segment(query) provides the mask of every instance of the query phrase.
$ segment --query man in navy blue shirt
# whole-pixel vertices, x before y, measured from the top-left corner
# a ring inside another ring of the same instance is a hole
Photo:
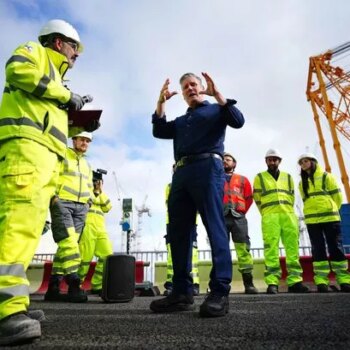
[[[226,127],[241,128],[244,123],[244,118],[240,111],[234,106],[237,101],[227,99],[219,92],[211,77],[206,73],[202,73],[207,85],[207,89],[203,86],[201,78],[192,73],[185,73],[180,80],[183,97],[189,107],[185,115],[179,117],[172,121],[167,121],[165,114],[165,103],[178,92],[169,90],[170,80],[166,80],[161,90],[156,109],[152,119],[153,125],[153,134],[156,138],[173,139],[175,161],[177,166],[172,181],[172,185],[168,201],[169,225],[169,239],[171,248],[173,264],[173,293],[166,297],[152,302],[149,306],[153,312],[189,311],[194,309],[193,290],[193,285],[191,276],[192,230],[196,222],[196,213],[199,212],[203,223],[207,231],[211,247],[213,267],[211,271],[209,284],[210,292],[200,307],[200,317],[212,317],[223,316],[228,312],[229,306],[228,296],[232,277],[232,262],[223,213],[223,191],[225,178],[222,160]],[[217,103],[212,104],[205,100],[205,95],[214,97]]]

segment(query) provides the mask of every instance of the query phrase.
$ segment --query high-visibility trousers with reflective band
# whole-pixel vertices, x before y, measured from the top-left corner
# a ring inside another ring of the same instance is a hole
[[[198,258],[198,250],[199,249],[194,246],[193,245],[192,254],[192,269],[191,274],[193,281],[194,284],[199,284],[199,279]],[[167,287],[172,285],[173,273],[173,268],[172,263],[171,252],[170,243],[168,243],[167,246],[167,274],[165,286],[167,289]]]
[[[253,258],[250,252],[246,243],[236,243],[234,242],[238,263],[238,269],[240,273],[251,273],[253,269]]]
[[[350,284],[350,274],[348,270],[348,261],[346,260],[342,260],[344,261],[330,261],[331,267],[336,276],[336,280],[339,285],[342,284]]]
[[[94,273],[91,281],[91,285],[92,289],[97,290],[102,289],[103,272],[104,264],[106,257],[113,253],[112,244],[107,232],[106,233],[104,225],[99,228],[92,224],[86,224],[80,238],[79,243],[79,247],[81,259],[81,264],[78,271],[78,274],[82,281],[86,276],[90,267],[90,263],[94,256],[98,258]],[[95,215],[99,215],[97,214],[90,213],[87,215]]]
[[[52,223],[51,227],[54,239],[58,246],[53,262],[52,274],[59,275],[68,275],[77,272],[81,262],[81,258],[79,250],[78,240],[83,229],[87,211],[88,211],[88,204],[67,201],[55,198],[50,207],[51,217]]]
[[[281,277],[281,270],[279,256],[279,242],[281,240],[286,252],[287,280],[287,285],[290,286],[302,281],[302,269],[299,260],[299,234],[298,221],[296,215],[293,213],[271,213],[262,216],[262,229],[264,245],[265,271],[265,281],[267,285],[271,284],[278,285]]]
[[[22,138],[15,138],[4,142],[0,143],[0,319],[15,313],[26,311],[29,305],[29,282],[25,273],[34,255],[41,236],[47,215],[50,199],[53,195],[57,184],[59,169],[59,162],[56,154],[50,151],[45,147],[34,141]]]

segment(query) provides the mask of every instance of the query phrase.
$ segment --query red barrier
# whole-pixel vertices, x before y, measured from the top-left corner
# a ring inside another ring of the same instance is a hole
[[[302,256],[300,257],[300,261],[303,271],[303,281],[306,282],[313,282],[314,275],[313,268],[313,261],[311,256]],[[286,279],[287,275],[286,265],[286,261],[285,257],[280,257],[280,261],[282,270],[282,275],[281,279],[284,280]],[[331,271],[329,277],[331,281],[335,281],[335,276],[334,272]],[[350,270],[350,254],[346,255],[349,264],[348,267],[349,272]]]
[[[41,285],[38,289],[34,294],[45,294],[48,288],[49,279],[51,274],[52,268],[52,261],[48,261],[44,263],[44,271]],[[147,263],[140,261],[136,261],[135,270],[135,283],[144,283],[144,267],[147,266]],[[87,275],[82,285],[82,289],[87,290],[87,291],[91,289],[91,280],[95,270],[96,262],[91,262]],[[62,292],[67,292],[68,287],[64,280],[60,283],[60,288]]]

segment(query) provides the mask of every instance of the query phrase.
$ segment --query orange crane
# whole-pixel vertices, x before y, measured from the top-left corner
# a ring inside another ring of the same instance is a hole
[[[338,136],[339,131],[346,139],[350,141],[350,72],[346,72],[343,68],[334,65],[336,62],[350,54],[350,41],[344,44],[316,56],[310,57],[309,62],[309,68],[306,95],[308,100],[311,104],[322,153],[324,159],[326,171],[331,172],[331,169],[327,153],[326,146],[320,122],[319,111],[321,111],[327,119],[340,171],[341,177],[348,203],[350,203],[350,192],[349,179],[346,169]]]

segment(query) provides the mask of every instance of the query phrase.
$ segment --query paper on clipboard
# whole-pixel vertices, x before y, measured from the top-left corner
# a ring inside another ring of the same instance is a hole
[[[78,110],[80,111],[69,110],[68,113],[68,124],[69,126],[80,127],[85,127],[89,125],[95,120],[99,121],[100,117],[102,113],[102,110]]]

